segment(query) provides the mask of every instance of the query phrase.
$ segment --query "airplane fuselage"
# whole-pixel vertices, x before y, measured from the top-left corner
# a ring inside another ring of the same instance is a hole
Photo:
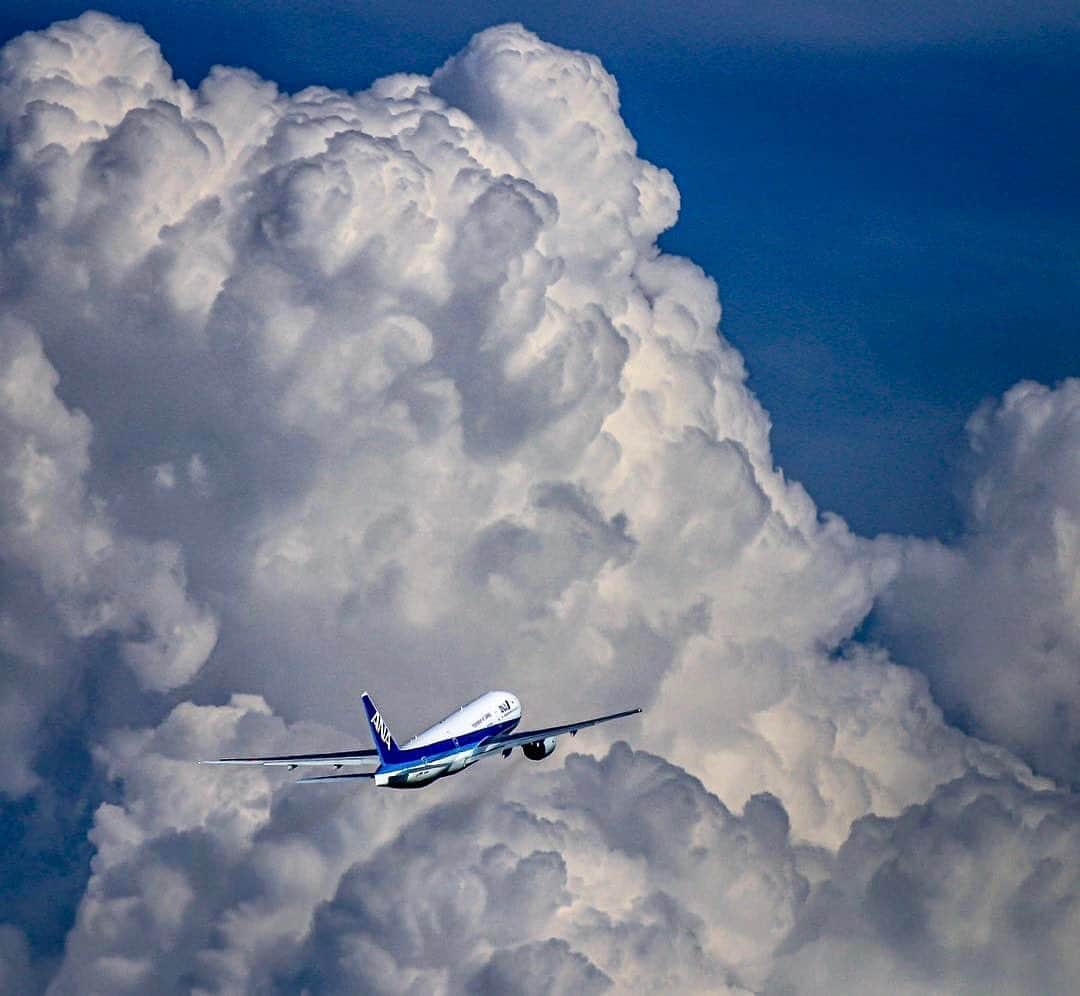
[[[484,746],[494,738],[513,731],[521,719],[521,707],[519,699],[510,692],[493,691],[480,696],[411,739],[391,753],[392,759],[384,759],[374,774],[375,785],[396,788],[420,788],[439,778],[460,772],[488,753]],[[389,748],[392,741],[377,711],[371,719],[374,734],[381,739],[383,749]]]

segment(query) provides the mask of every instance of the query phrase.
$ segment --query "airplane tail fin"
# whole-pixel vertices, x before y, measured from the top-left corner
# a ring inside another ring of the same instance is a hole
[[[361,697],[371,732],[372,739],[382,764],[393,763],[400,759],[401,751],[393,737],[386,722],[368,694],[364,692]]]

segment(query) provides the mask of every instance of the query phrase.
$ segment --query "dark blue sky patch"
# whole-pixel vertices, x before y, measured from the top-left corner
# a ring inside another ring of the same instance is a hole
[[[949,466],[962,441],[962,425],[978,403],[1025,377],[1051,383],[1080,369],[1078,340],[1080,232],[1080,139],[1071,109],[1080,90],[1080,72],[1061,63],[1056,46],[1043,51],[974,49],[842,54],[747,54],[719,60],[711,84],[689,75],[675,84],[700,104],[699,135],[680,127],[665,145],[663,163],[673,170],[684,200],[680,223],[660,241],[667,250],[689,254],[717,279],[725,312],[722,330],[746,356],[752,385],[773,418],[775,459],[825,507],[837,510],[860,532],[894,531],[948,536],[958,527]],[[627,85],[623,74],[624,109],[646,156],[658,157],[649,135],[660,128],[666,100]],[[704,107],[703,89],[719,96],[714,108]]]
[[[76,909],[89,877],[93,848],[87,837],[97,804],[101,801],[99,786],[93,787],[91,756],[81,731],[70,731],[39,756],[38,773],[47,783],[46,791],[16,801],[0,795],[0,903],[6,921],[22,928],[37,956],[54,957],[61,955],[65,936],[74,922]]]

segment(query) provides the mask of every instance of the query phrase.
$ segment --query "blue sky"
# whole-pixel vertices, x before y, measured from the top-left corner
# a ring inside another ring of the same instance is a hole
[[[406,69],[429,73],[485,25],[515,19],[560,45],[596,52],[620,82],[623,113],[645,156],[673,171],[683,200],[680,221],[660,245],[695,260],[718,282],[725,313],[722,330],[747,357],[752,386],[773,418],[775,457],[790,477],[803,482],[822,507],[840,512],[859,532],[951,536],[961,525],[953,498],[964,423],[979,403],[1027,377],[1050,384],[1080,371],[1080,280],[1080,137],[1075,110],[1080,84],[1075,12],[1067,5],[1046,7],[1035,21],[995,4],[982,4],[982,17],[877,4],[878,18],[836,6],[834,16],[810,17],[821,5],[793,4],[771,15],[741,4],[652,6],[628,18],[621,5],[599,3],[584,18],[566,6],[476,2],[440,8],[425,4],[187,2],[179,6],[127,0],[98,6],[144,24],[179,74],[197,82],[214,62],[248,66],[292,91],[312,82],[358,90],[378,76]],[[15,1],[0,16],[3,38],[81,11],[79,3]]]

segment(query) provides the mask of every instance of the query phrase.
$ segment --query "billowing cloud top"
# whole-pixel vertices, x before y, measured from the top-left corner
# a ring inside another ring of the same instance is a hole
[[[922,676],[850,637],[884,590],[935,554],[902,540],[858,538],[772,465],[768,418],[746,387],[742,358],[719,336],[716,286],[691,262],[659,253],[654,240],[678,215],[671,175],[642,160],[620,115],[617,86],[595,57],[554,48],[517,25],[486,30],[431,77],[394,75],[355,95],[314,87],[290,96],[246,71],[216,68],[195,91],[177,80],[142,30],[90,13],[10,43],[1,55],[0,110],[8,137],[2,231],[4,324],[0,348],[1,552],[5,567],[0,736],[8,758],[0,787],[12,796],[51,792],[40,772],[51,724],[66,724],[94,750],[97,778],[117,785],[93,817],[91,873],[58,969],[40,967],[17,923],[0,929],[2,970],[56,991],[662,992],[869,990],[901,977],[916,991],[979,991],[992,956],[1025,950],[1006,976],[1019,992],[1066,978],[1068,924],[1075,926],[1075,802],[1003,748],[947,726]],[[404,729],[487,687],[514,687],[537,723],[641,703],[649,711],[602,760],[576,755],[544,772],[497,768],[414,798],[300,788],[259,772],[205,772],[193,757],[348,742],[365,686]],[[987,455],[985,508],[1005,492],[1023,507],[1024,466]],[[942,861],[965,862],[988,891],[974,907],[940,884]],[[1046,511],[1067,544],[1076,514]],[[920,857],[929,840],[954,848],[938,862]],[[1054,776],[1062,771],[1033,748],[1024,756]],[[985,928],[945,929],[962,910]],[[1032,947],[1027,923],[1052,921]]]

